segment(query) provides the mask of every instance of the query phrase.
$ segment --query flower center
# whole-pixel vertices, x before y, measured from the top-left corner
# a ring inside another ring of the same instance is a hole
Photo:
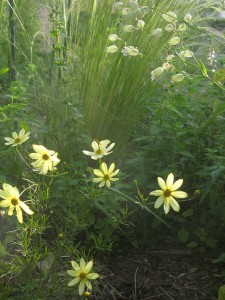
[[[110,179],[110,176],[108,174],[104,174],[103,180],[104,179],[106,181]]]
[[[15,206],[19,205],[18,204],[18,199],[14,199],[16,198],[12,199],[11,200],[11,204]]]
[[[99,150],[96,150],[96,154],[102,154],[103,153],[101,149],[97,149]]]
[[[16,138],[15,141],[16,144],[20,143],[21,140],[18,138]]]
[[[169,197],[171,195],[171,191],[168,189],[167,188],[164,192],[164,196],[167,197]]]
[[[50,157],[46,154],[43,154],[42,157],[43,160],[48,160],[49,158]]]
[[[80,277],[81,280],[86,278],[86,274],[84,273],[80,273],[79,277]]]

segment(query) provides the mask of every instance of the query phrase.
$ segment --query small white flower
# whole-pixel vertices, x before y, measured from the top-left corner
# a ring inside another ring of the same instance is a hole
[[[163,34],[161,33],[163,33],[161,28],[157,28],[153,30],[150,34],[150,36],[159,37]]]
[[[164,70],[162,67],[159,67],[155,69],[151,72],[151,76],[152,80],[154,80],[158,77],[159,77],[163,74]]]
[[[187,29],[187,28],[186,24],[183,23],[179,24],[179,25],[177,30],[181,32],[185,32]]]
[[[134,26],[132,25],[126,25],[123,27],[123,31],[127,33],[130,33],[134,31]]]
[[[119,35],[114,34],[110,34],[108,37],[109,40],[113,42],[118,41],[116,40],[120,40],[121,39],[117,36]]]
[[[108,46],[106,49],[106,53],[113,53],[117,52],[118,48],[116,45],[110,45],[112,46]]]
[[[137,23],[137,28],[139,29],[143,29],[145,25],[145,22],[142,20],[138,20]]]
[[[171,23],[175,23],[177,20],[177,16],[174,12],[171,11],[167,12],[168,13],[162,15],[162,18],[168,22]]]
[[[176,36],[172,37],[168,42],[168,45],[171,46],[172,46],[176,45],[180,43],[180,37]]]
[[[192,18],[191,14],[186,14],[183,19],[184,19],[185,22],[189,22],[193,19]]]
[[[141,55],[141,54],[138,49],[133,47],[134,46],[124,46],[122,50],[121,51],[124,56],[134,56]]]
[[[171,81],[174,82],[179,82],[183,81],[184,77],[184,75],[179,73],[180,74],[176,74],[171,77]]]
[[[175,55],[168,55],[166,59],[168,62],[173,61],[175,57]]]
[[[175,28],[173,24],[170,23],[166,25],[165,30],[165,31],[170,32],[175,30]]]
[[[122,9],[122,14],[126,16],[130,13],[130,9],[126,7]]]

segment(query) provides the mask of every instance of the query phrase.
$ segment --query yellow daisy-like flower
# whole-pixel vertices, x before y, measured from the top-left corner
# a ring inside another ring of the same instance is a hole
[[[31,164],[35,169],[36,172],[37,170],[40,174],[44,174],[44,175],[49,171],[50,171],[54,170],[56,165],[60,162],[60,159],[56,156],[58,156],[58,153],[52,150],[49,150],[44,147],[45,146],[39,145],[32,145],[33,148],[36,153],[33,153],[29,154],[29,157],[36,160],[36,161],[31,163]]]
[[[30,209],[24,202],[19,199],[20,195],[18,190],[17,187],[12,187],[11,185],[4,183],[3,186],[3,190],[0,189],[0,197],[4,199],[1,201],[0,202],[0,206],[3,207],[9,207],[8,214],[9,216],[13,215],[14,210],[15,208],[16,212],[17,218],[20,223],[23,223],[23,217],[21,207],[27,214],[32,215],[34,212],[30,210]]]
[[[92,143],[92,147],[94,151],[92,152],[84,150],[83,151],[84,154],[91,156],[92,159],[96,160],[103,157],[105,155],[107,155],[113,152],[109,150],[111,150],[114,147],[115,143],[112,143],[112,144],[108,146],[108,145],[110,142],[110,140],[104,140],[100,141],[94,140]]]
[[[155,209],[159,208],[164,202],[164,208],[165,214],[168,214],[170,207],[171,206],[174,211],[179,212],[180,208],[180,207],[178,203],[174,198],[185,198],[188,196],[186,192],[181,191],[177,191],[183,183],[183,179],[180,179],[174,182],[174,174],[170,173],[167,178],[166,182],[160,177],[157,178],[159,186],[160,186],[161,190],[156,190],[151,192],[150,195],[159,196],[154,205]]]
[[[87,263],[85,262],[83,258],[81,258],[80,262],[80,266],[77,262],[73,261],[71,261],[71,263],[73,270],[69,270],[68,269],[67,274],[74,277],[76,277],[68,283],[68,286],[72,286],[78,284],[79,282],[79,295],[83,295],[85,287],[86,285],[87,289],[92,290],[92,285],[90,281],[88,280],[93,280],[99,277],[100,276],[96,273],[90,273],[93,266],[93,262],[92,260]]]
[[[93,182],[97,183],[101,183],[99,185],[99,187],[103,187],[105,184],[109,187],[111,186],[110,181],[115,181],[119,179],[117,178],[113,178],[114,176],[118,174],[119,170],[120,169],[118,169],[114,171],[115,165],[114,163],[111,164],[108,170],[106,163],[103,162],[101,165],[100,170],[98,169],[94,169],[93,171],[96,176],[98,176],[98,178],[94,178],[93,181]]]
[[[12,134],[12,138],[8,137],[3,138],[7,141],[5,144],[6,145],[12,145],[10,146],[14,147],[23,143],[27,140],[29,139],[30,132],[28,132],[26,133],[24,128],[22,128],[19,133],[18,135],[16,132],[13,132]]]

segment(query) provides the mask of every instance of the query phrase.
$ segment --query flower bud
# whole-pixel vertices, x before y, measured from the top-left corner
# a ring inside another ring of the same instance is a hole
[[[134,30],[134,26],[132,25],[126,25],[123,27],[123,31],[129,33],[133,32]]]
[[[137,23],[137,28],[139,29],[143,29],[145,25],[145,22],[142,20],[138,20]]]
[[[122,9],[123,5],[123,2],[115,2],[112,7],[113,9],[118,10]]]
[[[185,20],[183,21],[189,22],[193,19],[192,18],[191,14],[186,14],[183,19]]]
[[[168,55],[166,59],[168,62],[172,61],[175,57],[175,55]]]
[[[155,29],[151,32],[150,36],[159,37],[162,35],[162,29],[161,28],[157,28]]]
[[[126,7],[122,9],[122,14],[126,16],[130,13],[130,9]]]
[[[109,40],[113,42],[117,40],[121,40],[120,39],[116,34],[110,34],[108,37]]]
[[[138,49],[133,47],[134,46],[124,46],[124,48],[120,51],[122,52],[124,56],[135,56],[140,55],[140,53]]]
[[[174,12],[171,11],[167,12],[168,13],[162,15],[162,18],[168,22],[171,23],[173,23],[177,21],[177,16]]]
[[[179,82],[183,81],[184,77],[184,75],[179,73],[180,74],[176,74],[171,77],[173,83],[174,82]]]
[[[165,70],[161,67],[159,67],[155,69],[151,72],[152,80],[153,80],[158,77],[162,75],[164,71]]]
[[[116,45],[110,45],[112,46],[108,46],[106,49],[106,53],[113,53],[117,52],[118,48]]]
[[[173,24],[170,23],[166,25],[165,30],[165,31],[170,32],[175,30],[175,28]]]
[[[193,57],[193,52],[192,52],[189,50],[183,50],[179,52],[178,55],[181,59]]]
[[[138,8],[138,4],[136,0],[130,0],[129,2],[128,0],[128,5],[131,9],[135,9]]]
[[[176,36],[172,37],[168,42],[169,46],[173,46],[179,44],[180,42],[180,37]]]
[[[163,70],[165,70],[165,71],[170,69],[171,68],[171,64],[167,62],[162,65]]]
[[[179,25],[177,30],[181,32],[185,32],[187,29],[187,28],[186,24],[183,23],[179,24]]]

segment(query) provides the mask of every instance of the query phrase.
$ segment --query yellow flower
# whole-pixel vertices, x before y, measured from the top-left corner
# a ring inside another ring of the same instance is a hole
[[[157,210],[164,202],[164,208],[165,214],[168,214],[170,207],[171,206],[174,211],[179,212],[180,208],[179,204],[178,203],[174,198],[185,198],[188,196],[186,192],[180,191],[176,191],[182,184],[184,179],[180,179],[174,182],[174,174],[170,173],[167,178],[166,182],[160,177],[157,178],[159,186],[160,186],[161,190],[156,190],[151,192],[150,195],[159,196],[159,197],[156,201],[154,206]]]
[[[49,150],[44,147],[45,146],[39,145],[32,145],[33,148],[36,153],[33,153],[29,154],[30,158],[35,159],[36,161],[31,163],[31,164],[35,169],[37,171],[41,174],[45,174],[44,175],[49,171],[47,170],[51,171],[54,170],[56,165],[60,162],[60,159],[57,158],[58,153],[52,150]]]
[[[118,174],[119,170],[118,168],[116,171],[114,171],[115,165],[114,163],[111,164],[109,168],[109,170],[106,164],[107,163],[102,162],[100,169],[102,170],[96,169],[93,170],[93,171],[95,175],[99,177],[100,178],[95,178],[94,177],[93,182],[98,183],[100,182],[99,187],[103,187],[105,184],[109,187],[111,186],[110,181],[115,181],[119,179],[117,178],[113,178],[114,176]]]
[[[3,138],[7,141],[5,144],[6,145],[12,145],[10,146],[14,147],[23,143],[27,140],[29,139],[30,132],[25,133],[25,129],[23,128],[22,128],[19,133],[18,135],[16,132],[13,132],[12,134],[12,138],[8,137]]]
[[[30,209],[25,203],[20,200],[20,195],[18,190],[17,187],[12,187],[11,185],[4,183],[3,186],[3,190],[0,189],[0,197],[4,199],[1,201],[0,202],[0,206],[3,207],[9,207],[8,214],[9,216],[13,215],[14,210],[15,208],[16,212],[17,218],[20,223],[23,223],[23,217],[21,207],[27,214],[32,215],[34,212],[30,210]]]
[[[96,273],[90,273],[91,270],[93,266],[93,262],[92,260],[90,261],[86,264],[86,263],[83,258],[81,258],[80,262],[80,266],[77,262],[73,261],[71,261],[71,263],[73,270],[69,270],[68,269],[67,274],[74,277],[76,277],[68,283],[68,286],[72,286],[78,284],[79,282],[79,295],[83,295],[85,287],[86,285],[87,289],[92,290],[92,286],[90,281],[88,280],[93,280],[99,277],[100,276]]]
[[[110,140],[104,140],[100,141],[94,140],[92,143],[92,147],[94,151],[92,152],[84,150],[83,151],[84,154],[87,155],[91,156],[92,159],[96,160],[103,157],[104,155],[108,155],[108,154],[112,153],[111,149],[114,147],[115,143],[113,143],[107,147],[107,146],[110,142]]]

